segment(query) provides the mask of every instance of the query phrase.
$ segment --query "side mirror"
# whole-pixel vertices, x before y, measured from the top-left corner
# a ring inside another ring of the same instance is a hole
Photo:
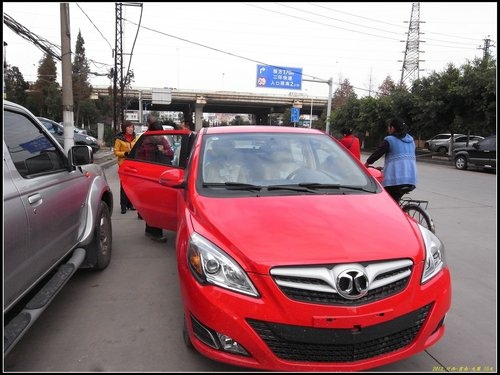
[[[74,145],[68,152],[68,156],[71,166],[79,166],[93,163],[93,153],[91,147],[86,145]]]
[[[185,173],[184,169],[168,169],[160,175],[158,180],[159,184],[165,186],[175,188],[184,188],[184,179]]]
[[[367,168],[371,176],[375,178],[379,183],[382,183],[383,181],[383,177],[384,177],[383,173],[381,169],[374,167],[370,166]]]

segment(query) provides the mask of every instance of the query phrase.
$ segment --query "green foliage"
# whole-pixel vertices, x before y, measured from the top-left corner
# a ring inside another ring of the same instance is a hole
[[[411,92],[404,87],[396,86],[388,76],[382,85],[383,93],[376,98],[367,97],[359,99],[350,97],[337,107],[333,106],[330,122],[333,133],[338,133],[343,126],[351,127],[357,135],[364,139],[365,147],[372,147],[378,144],[386,134],[387,119],[394,116],[401,117],[410,128],[410,133],[418,140],[425,140],[438,133],[450,131],[464,133],[476,134],[485,136],[496,133],[496,61],[488,58],[483,60],[477,59],[458,68],[450,64],[440,73],[434,72],[429,76],[413,82]],[[345,95],[339,97],[345,99]]]
[[[56,80],[57,76],[57,68],[52,56],[45,54],[41,60],[38,70],[38,80],[29,88],[28,95],[26,99],[26,105],[28,109],[36,115],[50,118],[58,122],[62,120],[62,95],[60,86]]]
[[[23,76],[18,67],[8,65],[5,71],[4,80],[5,78],[5,89],[6,99],[24,106],[26,106],[27,100],[27,92],[25,91],[29,89],[29,83],[25,81]]]

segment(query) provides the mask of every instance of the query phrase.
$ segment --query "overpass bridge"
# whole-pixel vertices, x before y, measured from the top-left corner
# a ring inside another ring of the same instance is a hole
[[[137,110],[141,113],[147,103],[147,110],[183,112],[185,118],[190,118],[194,112],[196,129],[201,128],[203,113],[221,113],[250,114],[254,116],[256,124],[269,124],[269,114],[276,113],[281,113],[292,107],[298,107],[301,114],[310,114],[312,109],[313,115],[320,116],[322,112],[327,110],[328,98],[324,97],[306,96],[301,93],[281,95],[251,93],[224,91],[180,90],[174,89],[170,90],[171,98],[169,105],[153,102],[153,88],[129,88],[124,90],[125,110]],[[112,88],[104,86],[93,86],[94,94],[106,96],[112,94]]]

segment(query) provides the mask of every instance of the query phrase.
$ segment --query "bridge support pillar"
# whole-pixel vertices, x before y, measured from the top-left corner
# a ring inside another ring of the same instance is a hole
[[[203,110],[204,104],[200,103],[196,103],[195,106],[195,131],[200,131],[203,126]]]
[[[254,116],[256,125],[267,125],[268,123],[268,115],[269,114],[260,112],[261,113],[255,113]]]

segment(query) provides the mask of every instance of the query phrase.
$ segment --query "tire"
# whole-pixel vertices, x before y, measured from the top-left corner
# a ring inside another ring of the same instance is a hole
[[[402,209],[406,214],[416,220],[420,224],[428,229],[433,233],[435,233],[435,226],[432,219],[427,211],[423,208],[417,205],[413,204],[408,204],[404,206],[403,205]]]
[[[460,170],[464,170],[467,169],[467,159],[464,155],[460,155],[455,158],[455,167]]]
[[[89,261],[89,268],[93,270],[104,270],[109,264],[111,259],[112,247],[112,227],[111,216],[109,208],[105,202],[101,201],[98,210],[96,217],[93,240],[86,248],[88,253],[87,258]]]
[[[448,149],[446,147],[442,146],[438,148],[437,151],[439,154],[444,155],[448,152]]]

